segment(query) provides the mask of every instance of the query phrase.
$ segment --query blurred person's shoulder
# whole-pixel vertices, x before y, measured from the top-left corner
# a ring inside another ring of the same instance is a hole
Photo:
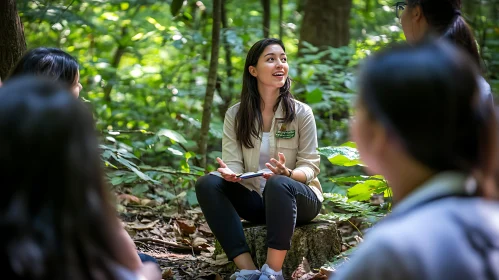
[[[415,274],[422,279],[478,279],[476,274],[482,261],[471,243],[470,234],[476,231],[480,233],[482,237],[492,242],[498,242],[496,236],[499,236],[499,203],[478,198],[470,198],[450,197],[433,201],[420,206],[399,215],[389,216],[371,229],[366,236],[366,243],[369,242],[373,252],[378,248],[381,254],[380,258],[385,257],[386,261],[397,263],[408,273]]]

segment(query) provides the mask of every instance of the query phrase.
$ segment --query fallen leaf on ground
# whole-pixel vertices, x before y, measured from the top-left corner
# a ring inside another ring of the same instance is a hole
[[[184,235],[187,235],[192,234],[195,232],[196,228],[195,222],[191,220],[181,219],[177,219],[176,222],[179,228]]]
[[[126,194],[121,194],[117,196],[118,202],[121,204],[127,205],[130,204],[140,204],[140,199],[137,197],[132,195]]]
[[[157,202],[155,200],[147,199],[142,199],[140,202],[141,205],[146,206],[153,207],[157,206]]]
[[[204,235],[209,237],[213,236],[213,233],[207,223],[206,222],[201,225],[200,225],[198,229],[200,233],[201,232]]]
[[[186,214],[187,213],[191,215],[196,214],[202,214],[202,210],[198,207],[196,207],[196,208],[188,210],[186,210]]]
[[[291,278],[294,279],[300,279],[300,280],[311,271],[310,266],[306,258],[303,258],[302,261],[295,271],[292,274]],[[306,278],[309,279],[311,278]]]
[[[173,278],[174,274],[172,270],[170,269],[165,270],[162,274],[162,278],[164,279]]]
[[[208,241],[206,239],[199,237],[197,237],[193,240],[192,245],[195,247],[209,247]]]
[[[161,238],[163,238],[163,234],[162,233],[158,228],[155,228],[150,231],[150,232],[155,235],[156,235]]]
[[[225,258],[221,258],[217,260],[212,259],[211,257],[207,257],[199,256],[198,259],[199,260],[210,264],[215,266],[219,266],[224,265],[230,262],[229,261],[225,256]]]
[[[160,220],[156,220],[152,222],[147,224],[143,224],[139,222],[131,223],[133,224],[128,224],[127,227],[132,228],[130,229],[143,230],[150,229],[154,228],[154,227],[159,221]]]

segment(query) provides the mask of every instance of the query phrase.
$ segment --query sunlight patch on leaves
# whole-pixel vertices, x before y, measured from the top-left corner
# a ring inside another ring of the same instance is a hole
[[[348,146],[339,146],[337,147],[326,147],[318,148],[319,154],[327,157],[330,162],[335,165],[348,167],[351,166],[363,166],[363,164],[361,163],[359,154],[357,150]]]
[[[184,144],[187,143],[186,139],[180,134],[172,130],[168,129],[162,129],[156,134],[159,136],[163,136],[168,138],[172,140],[173,141]]]

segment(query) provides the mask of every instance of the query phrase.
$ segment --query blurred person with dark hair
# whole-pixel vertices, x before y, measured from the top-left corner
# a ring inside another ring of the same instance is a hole
[[[478,46],[472,30],[462,15],[461,8],[461,0],[405,0],[405,2],[396,2],[396,15],[400,20],[402,28],[408,42],[413,44],[418,42],[429,36],[433,36],[440,37],[449,41],[460,47],[470,55],[474,63],[480,68],[482,64]],[[478,85],[481,93],[481,98],[487,100],[492,100],[491,87],[478,72],[479,81]]]
[[[498,191],[494,178],[497,150],[497,124],[492,106],[480,101],[476,64],[464,53],[445,41],[438,41],[406,46],[398,46],[374,55],[363,65],[359,79],[359,94],[351,130],[352,138],[357,144],[359,153],[369,172],[383,175],[392,188],[395,206],[392,212],[369,231],[364,241],[352,255],[351,260],[338,270],[338,274],[332,279],[436,279],[499,279],[499,214]]]
[[[109,198],[109,192],[105,185],[94,123],[91,113],[63,87],[49,80],[31,77],[9,80],[0,90],[0,168],[2,172],[2,195],[0,199],[0,230],[3,234],[0,242],[1,258],[4,265],[4,278],[10,279],[162,279],[155,263],[146,264],[134,272],[122,264],[123,255],[129,255],[130,249],[119,236],[123,232]]]
[[[78,63],[75,58],[60,49],[40,47],[29,51],[23,55],[9,75],[9,79],[19,76],[28,75],[33,75],[46,77],[59,82],[67,86],[72,94],[77,97],[82,89],[82,86],[80,82],[79,67]]]
[[[82,88],[80,81],[79,66],[77,60],[69,54],[59,49],[55,48],[40,47],[31,50],[24,54],[10,74],[9,79],[15,78],[20,76],[31,75],[47,78],[51,80],[56,81],[67,87],[68,91],[72,93],[77,98]],[[142,253],[137,254],[135,245],[128,233],[123,229],[120,234],[119,238],[127,245],[123,248],[135,248],[127,254],[122,254],[120,257],[122,264],[133,270],[140,269],[142,262],[148,261],[158,263],[153,257]]]

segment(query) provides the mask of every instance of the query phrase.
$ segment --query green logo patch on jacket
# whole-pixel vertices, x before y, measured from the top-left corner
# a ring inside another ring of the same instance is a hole
[[[275,137],[278,138],[286,139],[290,139],[294,137],[296,133],[295,134],[295,130],[286,130],[286,124],[283,124],[279,130],[279,131],[276,132]]]

